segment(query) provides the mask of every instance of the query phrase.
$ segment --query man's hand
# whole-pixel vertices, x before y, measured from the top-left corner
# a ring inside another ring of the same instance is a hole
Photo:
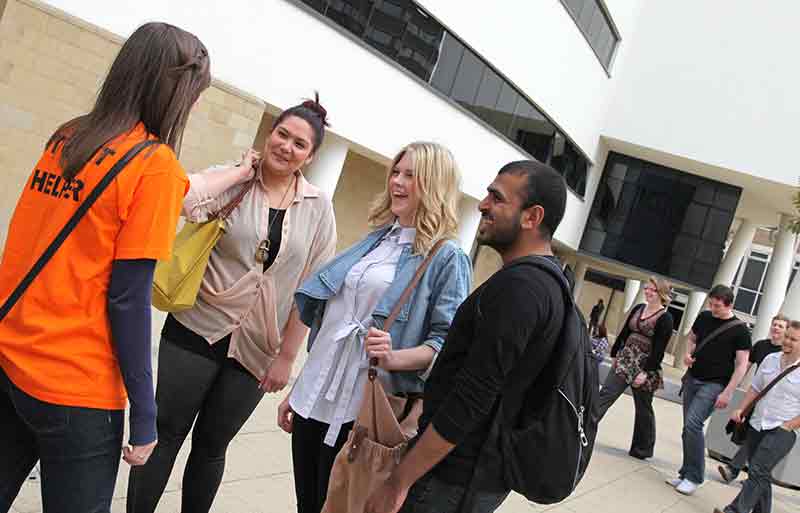
[[[140,466],[146,464],[149,458],[157,444],[157,440],[148,444],[139,446],[127,446],[123,447],[123,460],[132,466]]]
[[[723,409],[727,408],[731,400],[733,395],[733,391],[726,390],[721,393],[718,396],[715,403],[715,409]]]
[[[259,385],[261,389],[268,393],[279,392],[285,388],[289,380],[292,369],[293,363],[286,358],[279,355],[273,362]]]
[[[687,367],[691,368],[694,362],[695,362],[695,358],[692,358],[690,354],[688,352],[684,357],[684,363]]]
[[[743,410],[741,409],[737,409],[733,411],[732,411],[730,415],[730,419],[734,422],[738,424],[742,423],[744,419],[742,418]]]
[[[403,505],[406,499],[409,488],[403,487],[396,483],[394,479],[390,476],[387,480],[382,483],[370,496],[366,504],[364,513],[397,513]]]
[[[366,350],[369,358],[377,358],[379,367],[386,370],[394,370],[394,362],[391,335],[387,332],[371,327],[368,332],[365,341]]]

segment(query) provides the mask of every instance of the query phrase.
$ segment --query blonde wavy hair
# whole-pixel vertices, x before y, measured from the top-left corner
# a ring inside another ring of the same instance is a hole
[[[377,195],[371,206],[368,221],[372,227],[382,227],[393,223],[397,217],[391,212],[391,196],[389,183],[391,178],[392,171],[405,154],[409,152],[413,162],[414,176],[419,203],[415,216],[416,237],[413,248],[416,254],[426,255],[439,239],[453,239],[457,238],[458,220],[457,214],[461,177],[455,159],[448,149],[438,144],[430,142],[414,142],[404,147],[394,158],[388,168],[384,191]]]
[[[671,284],[667,281],[663,279],[659,279],[655,277],[650,277],[649,282],[655,289],[663,306],[669,305],[672,300],[673,292]]]

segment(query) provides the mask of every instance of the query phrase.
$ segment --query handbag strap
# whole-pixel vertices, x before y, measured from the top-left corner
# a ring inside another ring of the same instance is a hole
[[[788,367],[775,378],[765,387],[758,393],[752,402],[747,408],[746,413],[744,411],[742,417],[749,416],[755,408],[756,404],[780,381],[789,374],[800,367],[800,363],[796,363]]]
[[[252,188],[257,180],[257,176],[254,176],[237,195],[217,212],[213,214],[209,217],[209,220],[216,219],[225,220],[239,205],[243,199]]]
[[[408,300],[427,269],[431,263],[434,256],[446,241],[445,239],[440,239],[429,252],[418,268],[415,274],[395,304],[383,326],[383,331],[389,331],[399,315],[402,308]],[[376,367],[378,363],[377,358],[371,358],[369,372],[368,376],[370,380],[374,380],[377,375]]]
[[[741,320],[737,319],[735,320],[724,324],[713,331],[708,335],[696,346],[694,351],[689,355],[693,358],[711,341],[723,333],[735,327],[740,326],[746,326],[746,323]]]
[[[100,196],[125,167],[133,159],[142,151],[150,146],[161,143],[155,140],[145,140],[135,145],[122,156],[111,168],[79,206],[56,236],[0,308],[0,322],[6,316],[50,260]]]

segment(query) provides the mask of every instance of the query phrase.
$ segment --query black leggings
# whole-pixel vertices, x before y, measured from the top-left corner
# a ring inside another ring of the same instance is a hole
[[[353,423],[347,423],[342,426],[334,447],[330,447],[322,442],[330,425],[311,419],[305,419],[295,414],[293,422],[292,435],[292,452],[295,487],[298,513],[320,513],[326,499],[330,474],[337,454],[345,444]]]
[[[222,479],[227,447],[257,406],[264,394],[255,378],[233,359],[216,360],[197,353],[162,338],[159,353],[158,378],[156,390],[158,443],[147,464],[139,467],[132,467],[128,486],[127,513],[153,513],[164,490],[179,451],[193,424],[197,419],[192,432],[192,447],[184,472],[182,484],[182,513],[207,513],[210,509]]]

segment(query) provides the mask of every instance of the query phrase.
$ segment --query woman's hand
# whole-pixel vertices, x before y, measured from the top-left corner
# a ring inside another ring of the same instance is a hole
[[[285,388],[289,380],[293,365],[293,362],[286,358],[279,355],[272,363],[259,385],[261,389],[268,393],[279,392]]]
[[[377,358],[379,367],[386,370],[393,370],[394,358],[394,353],[392,349],[392,341],[391,336],[388,332],[382,331],[373,327],[369,329],[365,342],[367,354],[369,358]]]
[[[289,395],[278,405],[278,410],[277,423],[280,428],[287,433],[291,434],[293,429],[293,421],[294,413],[289,404]]]
[[[260,158],[260,153],[252,149],[249,149],[243,153],[240,163],[236,166],[241,172],[240,183],[246,182],[255,176],[256,167]]]
[[[637,388],[641,386],[645,382],[647,378],[647,374],[645,372],[641,372],[639,373],[638,373],[634,380],[632,384],[632,387]]]
[[[743,412],[742,409],[736,409],[731,412],[730,417],[731,420],[738,424],[740,424],[743,422],[742,415]]]

